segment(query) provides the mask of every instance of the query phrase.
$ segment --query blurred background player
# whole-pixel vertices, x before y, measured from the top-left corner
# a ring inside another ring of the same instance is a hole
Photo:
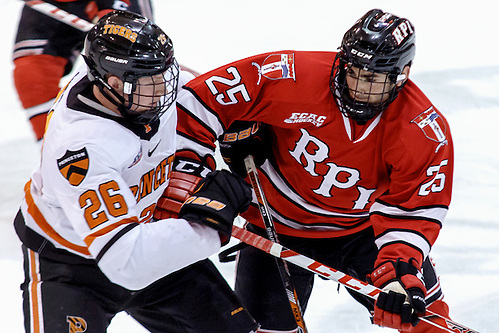
[[[152,215],[158,199],[169,185],[176,144],[176,99],[178,86],[186,83],[193,75],[179,70],[170,38],[153,22],[137,14],[125,11],[113,11],[102,18],[88,33],[83,52],[85,63],[60,93],[49,114],[41,159],[25,187],[25,196],[14,222],[16,231],[23,244],[25,280],[22,285],[25,332],[105,332],[115,314],[124,310],[151,332],[204,333],[250,333],[257,329],[257,324],[241,304],[228,284],[209,259],[228,239],[234,218],[249,206],[252,191],[243,179],[225,170],[211,173],[199,182],[195,198],[184,204],[178,218],[154,221]]]
[[[339,52],[280,51],[262,54],[231,63],[193,79],[180,90],[178,99],[180,140],[175,166],[180,174],[195,175],[214,162],[215,141],[219,137],[221,153],[232,171],[245,176],[243,158],[250,154],[256,158],[263,187],[282,245],[383,289],[375,306],[371,301],[349,290],[356,299],[369,309],[375,324],[405,331],[424,332],[439,331],[417,319],[427,308],[448,317],[448,309],[429,255],[446,215],[451,198],[453,167],[453,146],[449,126],[444,117],[408,77],[415,54],[415,30],[408,20],[380,10],[370,10],[345,33]],[[274,259],[265,253],[252,247],[241,249],[238,257],[235,288],[237,293],[265,332],[296,332],[297,328]],[[290,264],[290,270],[302,307],[306,308],[313,286],[314,274]],[[257,205],[252,205],[243,215],[249,222],[248,229],[265,236],[264,227]],[[182,201],[165,193],[156,210],[174,211],[174,200]],[[174,175],[178,180],[188,176]]]
[[[86,33],[37,11],[26,5],[22,9],[13,51],[14,71],[14,83],[21,103],[31,124],[36,140],[42,139],[48,112],[52,105],[60,89],[60,82],[63,77],[70,73],[76,60],[82,49],[84,38]],[[52,4],[85,20],[95,23],[100,17],[113,10],[128,10],[152,19],[152,8],[149,0],[45,0]]]

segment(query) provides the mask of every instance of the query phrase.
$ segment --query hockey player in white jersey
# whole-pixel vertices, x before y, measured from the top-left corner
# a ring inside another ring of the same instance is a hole
[[[116,11],[103,17],[87,35],[83,54],[86,64],[60,93],[50,113],[44,138],[41,160],[25,187],[25,196],[14,222],[15,228],[23,244],[25,279],[22,288],[26,332],[105,332],[113,316],[120,311],[126,311],[151,332],[214,332],[248,333],[256,330],[257,324],[240,303],[221,275],[207,258],[219,250],[222,239],[227,240],[234,217],[249,206],[251,191],[244,181],[228,172],[210,172],[199,184],[196,195],[200,200],[192,200],[183,206],[178,217],[156,221],[153,217],[156,202],[168,185],[175,152],[176,118],[175,104],[178,85],[188,81],[192,75],[179,71],[171,41],[161,29],[148,19],[128,12]]]

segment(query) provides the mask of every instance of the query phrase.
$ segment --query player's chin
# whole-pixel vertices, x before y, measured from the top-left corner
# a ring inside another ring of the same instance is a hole
[[[372,95],[371,97],[367,96],[360,96],[358,95],[354,98],[353,98],[355,102],[359,103],[368,104],[374,106],[378,105],[383,102],[383,101],[384,100],[380,99],[373,100]]]
[[[157,107],[158,105],[157,101],[156,103],[142,104],[135,107],[132,111],[134,113],[138,114],[150,111],[152,109]]]

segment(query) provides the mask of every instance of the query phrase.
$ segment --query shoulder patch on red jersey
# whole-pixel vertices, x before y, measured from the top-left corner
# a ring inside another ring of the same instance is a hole
[[[294,53],[284,53],[280,54],[272,54],[266,57],[261,65],[254,62],[251,64],[258,68],[259,79],[257,84],[259,84],[262,75],[263,76],[271,80],[286,79],[291,79],[295,80],[295,69],[294,64],[295,62]]]
[[[447,127],[444,121],[441,116],[435,110],[432,105],[431,107],[413,119],[410,123],[415,123],[423,132],[426,137],[431,140],[440,143],[439,147],[443,145],[447,144],[447,140],[446,135],[447,131]]]
[[[88,171],[89,165],[89,157],[86,148],[81,149],[76,151],[67,150],[65,154],[61,158],[57,159],[57,164],[60,171],[63,176],[68,180],[70,184],[74,186],[78,186],[82,182],[86,175]]]

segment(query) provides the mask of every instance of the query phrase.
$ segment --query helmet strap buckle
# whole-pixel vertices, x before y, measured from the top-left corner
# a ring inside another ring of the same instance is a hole
[[[124,82],[124,87],[123,85],[124,93],[129,95],[130,94],[132,93],[133,89],[133,84],[130,82]]]
[[[399,83],[405,80],[408,77],[404,74],[399,74],[398,76],[397,74],[396,83]]]

